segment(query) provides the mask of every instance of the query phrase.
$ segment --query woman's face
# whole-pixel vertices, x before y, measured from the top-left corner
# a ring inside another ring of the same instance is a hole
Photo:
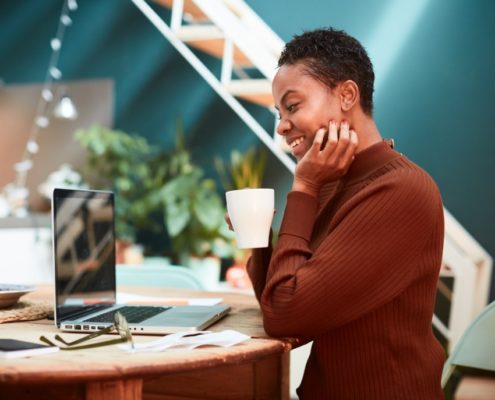
[[[301,159],[311,147],[317,130],[321,128],[328,129],[329,122],[333,120],[339,123],[342,119],[341,103],[338,94],[338,86],[333,90],[308,74],[302,64],[284,65],[278,70],[273,82],[272,90],[276,108],[279,110],[280,120],[277,127],[277,132],[284,137],[297,160]]]

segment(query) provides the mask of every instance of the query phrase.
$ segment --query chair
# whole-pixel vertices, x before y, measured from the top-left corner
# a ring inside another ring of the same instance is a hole
[[[491,302],[470,325],[457,344],[445,363],[443,370],[441,383],[443,388],[445,387],[456,366],[462,366],[493,371],[495,371],[495,302]]]
[[[160,265],[117,265],[117,285],[160,287],[205,290],[202,284],[189,269],[180,266]]]

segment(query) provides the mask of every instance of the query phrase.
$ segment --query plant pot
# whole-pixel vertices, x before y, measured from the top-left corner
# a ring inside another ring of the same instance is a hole
[[[130,264],[137,265],[143,263],[143,246],[132,242],[128,240],[122,240],[118,239],[115,244],[116,246],[115,248],[116,264]]]
[[[116,264],[124,264],[125,262],[125,251],[132,245],[132,241],[126,240],[117,239],[115,243],[116,248],[115,249],[116,260]]]
[[[248,275],[246,268],[246,264],[244,263],[239,264],[235,263],[227,269],[226,275],[226,279],[229,285],[234,288],[243,289],[252,288],[252,283]]]
[[[187,264],[193,273],[202,283],[206,290],[217,290],[219,282],[220,276],[220,267],[221,265],[219,257],[206,257],[202,258],[198,257],[189,257],[187,263]]]

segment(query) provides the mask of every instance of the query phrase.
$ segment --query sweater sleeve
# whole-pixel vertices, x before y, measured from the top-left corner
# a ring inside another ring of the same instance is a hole
[[[272,254],[272,247],[271,243],[272,239],[272,233],[270,233],[269,247],[265,248],[253,249],[250,257],[247,263],[247,271],[252,283],[256,298],[260,302],[262,293],[265,287],[266,281],[266,276]]]
[[[329,234],[314,252],[310,249],[309,242],[316,215],[316,200],[310,196],[295,192],[289,193],[278,241],[272,255],[261,300],[265,329],[271,336],[315,336],[345,324],[388,302],[400,293],[410,283],[414,269],[418,267],[418,256],[427,243],[433,230],[432,224],[439,221],[439,210],[436,194],[429,182],[404,182],[404,177],[393,177],[389,174],[380,183],[371,185],[346,202],[332,219]]]

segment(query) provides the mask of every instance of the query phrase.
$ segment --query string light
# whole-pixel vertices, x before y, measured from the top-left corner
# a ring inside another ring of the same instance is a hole
[[[57,38],[55,38],[51,40],[50,44],[53,51],[57,51],[59,50],[61,46],[61,41]]]
[[[78,6],[76,0],[68,0],[68,6],[69,10],[73,11],[77,10]]]
[[[30,140],[27,144],[27,149],[31,154],[35,154],[37,153],[39,149],[39,145],[34,141]]]
[[[72,19],[67,15],[62,15],[61,20],[62,23],[66,26],[70,26],[72,23]]]
[[[58,68],[55,67],[51,67],[49,70],[49,72],[51,76],[54,80],[58,80],[62,77],[62,73],[61,72]]]
[[[51,102],[51,101],[53,98],[53,92],[51,90],[47,89],[43,89],[42,92],[42,98],[47,102]]]
[[[57,66],[66,28],[72,25],[72,20],[68,13],[77,10],[78,5],[76,0],[64,0],[55,37],[50,40],[50,47],[52,51],[44,83],[29,136],[21,161],[14,164],[14,170],[16,173],[15,183],[8,184],[3,190],[13,214],[20,217],[27,215],[27,201],[29,192],[26,186],[27,175],[33,166],[32,156],[39,151],[38,137],[41,131],[49,126],[50,122],[50,118],[48,112],[50,103],[54,100],[54,94],[52,88],[53,82],[62,79],[62,72]]]

